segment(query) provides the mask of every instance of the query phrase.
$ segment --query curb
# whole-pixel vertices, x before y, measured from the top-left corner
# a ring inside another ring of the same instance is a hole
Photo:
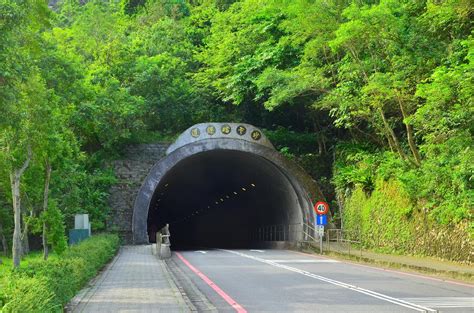
[[[439,279],[440,280],[457,284],[461,284],[470,286],[474,286],[474,274],[461,271],[454,271],[437,269],[432,267],[428,267],[411,264],[383,260],[343,253],[339,252],[330,251],[328,252],[324,252],[323,256],[329,256],[341,259],[342,260],[348,260],[354,262],[354,264],[359,265],[370,264],[382,267],[379,269],[408,270],[415,271],[429,276],[427,278]],[[314,254],[315,250],[305,250],[303,249],[299,251]]]

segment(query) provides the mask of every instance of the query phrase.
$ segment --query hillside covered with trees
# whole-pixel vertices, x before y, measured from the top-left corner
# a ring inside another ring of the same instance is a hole
[[[474,6],[471,0],[96,0],[64,0],[48,3],[41,0],[0,0],[0,242],[6,255],[13,249],[15,263],[28,249],[28,233],[39,234],[58,253],[66,248],[65,227],[75,213],[86,212],[91,215],[94,230],[106,227],[108,189],[115,179],[106,165],[126,144],[169,140],[194,123],[212,121],[247,122],[263,128],[280,151],[299,162],[321,185],[331,206],[337,225],[362,236],[364,245],[393,252],[423,254],[467,262],[472,261],[474,160],[473,142],[474,122]]]

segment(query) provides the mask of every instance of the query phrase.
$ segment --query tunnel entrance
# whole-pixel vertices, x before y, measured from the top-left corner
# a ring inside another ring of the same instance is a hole
[[[286,225],[302,223],[302,215],[296,193],[289,180],[274,164],[259,156],[246,152],[231,150],[214,150],[199,153],[181,161],[167,173],[160,182],[153,197],[148,215],[147,227],[149,240],[153,242],[157,230],[169,223],[174,246],[238,247],[249,246],[255,238],[255,233],[260,227],[268,225]]]
[[[254,136],[257,129],[251,125],[223,124],[212,124],[213,132],[209,132],[209,124],[198,124],[186,131],[169,149],[166,156],[153,167],[140,190],[135,203],[133,219],[133,234],[135,243],[154,242],[156,232],[169,223],[172,237],[172,248],[197,247],[218,247],[239,248],[254,247],[258,242],[270,240],[281,240],[295,242],[302,239],[302,230],[305,224],[313,222],[312,198],[321,196],[316,184],[302,169],[278,153],[267,139],[259,131],[259,136]],[[269,239],[262,233],[269,228],[280,234]],[[226,133],[216,134],[224,126],[235,129],[235,134]],[[238,131],[239,126],[249,130],[249,136],[243,137]]]

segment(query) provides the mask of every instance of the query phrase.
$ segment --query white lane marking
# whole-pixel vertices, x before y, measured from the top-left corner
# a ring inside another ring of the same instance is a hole
[[[340,263],[339,261],[335,260],[325,260],[327,259],[315,260],[300,259],[294,260],[289,259],[285,260],[281,260],[267,259],[265,260],[277,263]]]
[[[341,263],[348,264],[355,266],[367,268],[374,270],[398,274],[408,276],[420,278],[427,280],[430,280],[445,283],[453,284],[471,288],[474,286],[472,284],[464,283],[458,281],[454,281],[443,279],[436,278],[428,276],[400,271],[387,269],[388,268],[382,268],[373,266],[365,265],[358,263],[348,261],[344,260],[346,261],[341,261]],[[315,255],[307,253],[299,252],[290,250],[286,250],[286,251],[296,253],[301,255],[305,255],[311,257],[315,257]],[[318,256],[318,258],[327,258],[323,256],[322,256]]]
[[[248,251],[255,252],[263,253],[266,251],[262,250],[259,250],[253,249]]]
[[[276,267],[282,268],[287,270],[301,274],[305,276],[309,277],[332,284],[337,286],[351,290],[382,300],[401,306],[420,312],[437,312],[439,311],[430,308],[419,305],[400,299],[392,297],[366,289],[359,287],[335,280],[318,275],[302,270],[296,268],[281,264],[268,260],[249,255],[235,251],[221,249],[223,251],[234,254],[244,257]]]
[[[199,250],[194,252],[199,253],[205,254],[208,252],[205,251]]]
[[[441,308],[474,308],[474,297],[420,297],[418,298],[404,298],[404,300],[421,305],[424,305],[432,307]]]

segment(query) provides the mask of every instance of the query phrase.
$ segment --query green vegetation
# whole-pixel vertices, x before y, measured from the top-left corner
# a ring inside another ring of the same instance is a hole
[[[354,190],[344,206],[344,227],[351,231],[350,234],[354,239],[361,240],[362,246],[382,252],[434,256],[445,259],[463,262],[470,260],[470,252],[471,238],[467,235],[469,231],[469,223],[465,220],[448,224],[440,224],[433,220],[427,211],[417,210],[409,196],[404,190],[400,183],[394,180],[387,181],[379,180],[370,196],[359,186]]]
[[[0,312],[63,312],[63,306],[115,255],[119,245],[118,235],[97,235],[69,248],[60,256],[55,255],[47,261],[41,259],[41,255],[31,256],[22,265],[19,269],[13,270],[4,266],[0,270],[2,275],[0,279]]]
[[[366,238],[380,238],[381,248],[402,253],[419,253],[466,261],[472,246],[473,171],[474,61],[473,6],[470,0],[194,0],[92,1],[62,0],[50,7],[42,0],[0,0],[0,241],[5,254],[12,252],[15,267],[28,252],[28,234],[35,233],[44,237],[44,258],[48,257],[48,246],[59,254],[65,247],[64,231],[74,213],[89,213],[95,230],[105,229],[107,214],[107,192],[115,177],[105,165],[125,144],[170,139],[194,123],[209,121],[243,121],[262,127],[280,151],[299,162],[323,186],[337,224],[343,223],[350,231],[361,231]],[[431,247],[435,241],[428,238],[445,238],[450,248]],[[366,239],[365,245],[373,247],[372,239]]]

